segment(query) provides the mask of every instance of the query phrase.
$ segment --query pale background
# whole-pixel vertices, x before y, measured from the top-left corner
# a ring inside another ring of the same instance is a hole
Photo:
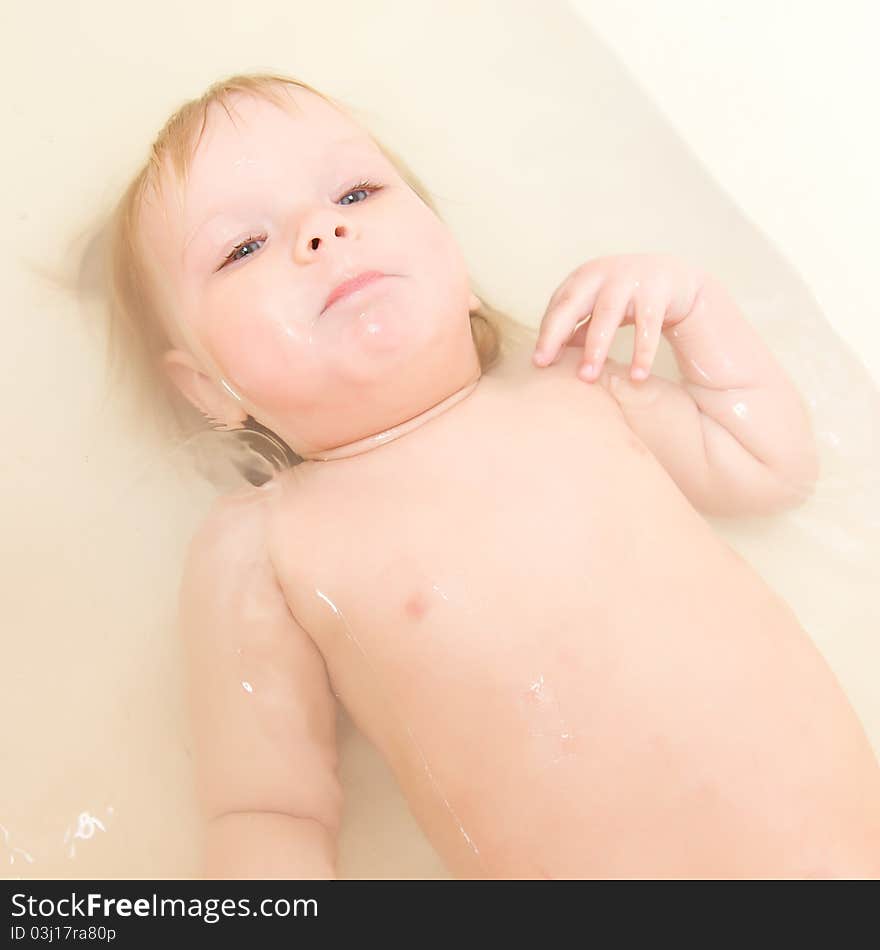
[[[809,504],[782,517],[717,529],[788,600],[838,675],[876,748],[880,748],[878,556],[880,485],[878,393],[858,356],[877,371],[877,308],[874,296],[877,141],[870,142],[877,76],[865,53],[871,24],[838,2],[830,13],[768,2],[702,8],[686,2],[588,4],[587,22],[566,2],[306,2],[302,0],[160,0],[138,5],[109,1],[6,3],[0,9],[3,157],[0,191],[0,277],[4,306],[0,375],[5,450],[0,461],[0,566],[3,688],[0,700],[0,864],[11,877],[173,877],[195,873],[197,852],[175,614],[183,551],[216,492],[179,456],[154,443],[103,383],[101,324],[38,276],[34,268],[76,263],[76,235],[117,199],[170,113],[218,79],[236,72],[279,71],[302,79],[358,109],[362,120],[420,173],[457,238],[486,299],[534,327],[558,282],[576,265],[599,254],[660,251],[691,257],[725,281],[810,403],[823,464],[823,478]],[[445,871],[415,825],[382,762],[340,716],[342,775],[347,799],[339,870],[344,877],[444,877]],[[617,360],[632,356],[632,328],[624,329],[611,350]],[[669,369],[669,352],[660,348],[657,370]]]
[[[570,5],[615,52],[638,83],[744,213],[773,239],[808,285],[835,328],[880,382],[880,291],[877,287],[880,209],[880,58],[876,41],[880,32],[880,5],[872,0],[803,0],[739,0],[732,2],[691,0],[570,0]]]

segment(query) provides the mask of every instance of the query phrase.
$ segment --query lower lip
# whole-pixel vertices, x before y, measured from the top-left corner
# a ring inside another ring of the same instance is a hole
[[[348,298],[354,294],[367,287],[372,285],[384,277],[389,276],[384,274],[374,274],[352,286],[326,306],[324,312],[328,310],[337,303]]]

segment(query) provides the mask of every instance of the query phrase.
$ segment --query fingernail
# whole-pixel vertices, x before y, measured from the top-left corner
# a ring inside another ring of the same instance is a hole
[[[587,364],[581,368],[580,373],[581,378],[587,379],[591,377],[594,373],[594,364]]]
[[[534,361],[540,365],[544,365],[547,361],[547,353],[542,350],[537,350],[534,355]]]
[[[632,373],[633,379],[644,379],[648,376],[644,368],[638,367],[633,369]]]

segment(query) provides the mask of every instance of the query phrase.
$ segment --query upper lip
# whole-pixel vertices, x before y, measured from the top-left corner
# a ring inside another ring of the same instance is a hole
[[[386,276],[385,273],[375,270],[370,270],[359,273],[355,276],[344,281],[332,290],[325,303],[322,312],[328,308],[331,304],[341,297],[357,289],[363,284],[371,280],[379,277]]]

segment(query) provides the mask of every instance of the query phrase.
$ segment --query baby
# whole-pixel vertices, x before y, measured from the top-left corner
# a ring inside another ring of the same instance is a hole
[[[492,360],[475,343],[474,316],[481,307],[454,236],[362,126],[311,87],[279,84],[286,106],[257,91],[213,96],[184,181],[168,155],[155,154],[156,187],[146,192],[137,219],[137,248],[167,341],[161,367],[191,404],[224,428],[256,419],[303,459],[266,482],[219,498],[189,546],[180,593],[180,627],[187,653],[196,787],[204,819],[206,877],[334,878],[342,802],[335,737],[336,699],[389,764],[416,819],[453,875],[463,878],[871,877],[880,875],[880,769],[858,719],[829,667],[781,598],[711,528],[702,515],[767,515],[802,503],[818,474],[809,419],[797,391],[716,279],[675,258],[639,255],[594,259],[573,272],[552,299],[536,337],[502,345]],[[683,379],[676,383],[650,373],[661,334],[672,345]],[[635,325],[632,366],[607,358],[615,330]]]

